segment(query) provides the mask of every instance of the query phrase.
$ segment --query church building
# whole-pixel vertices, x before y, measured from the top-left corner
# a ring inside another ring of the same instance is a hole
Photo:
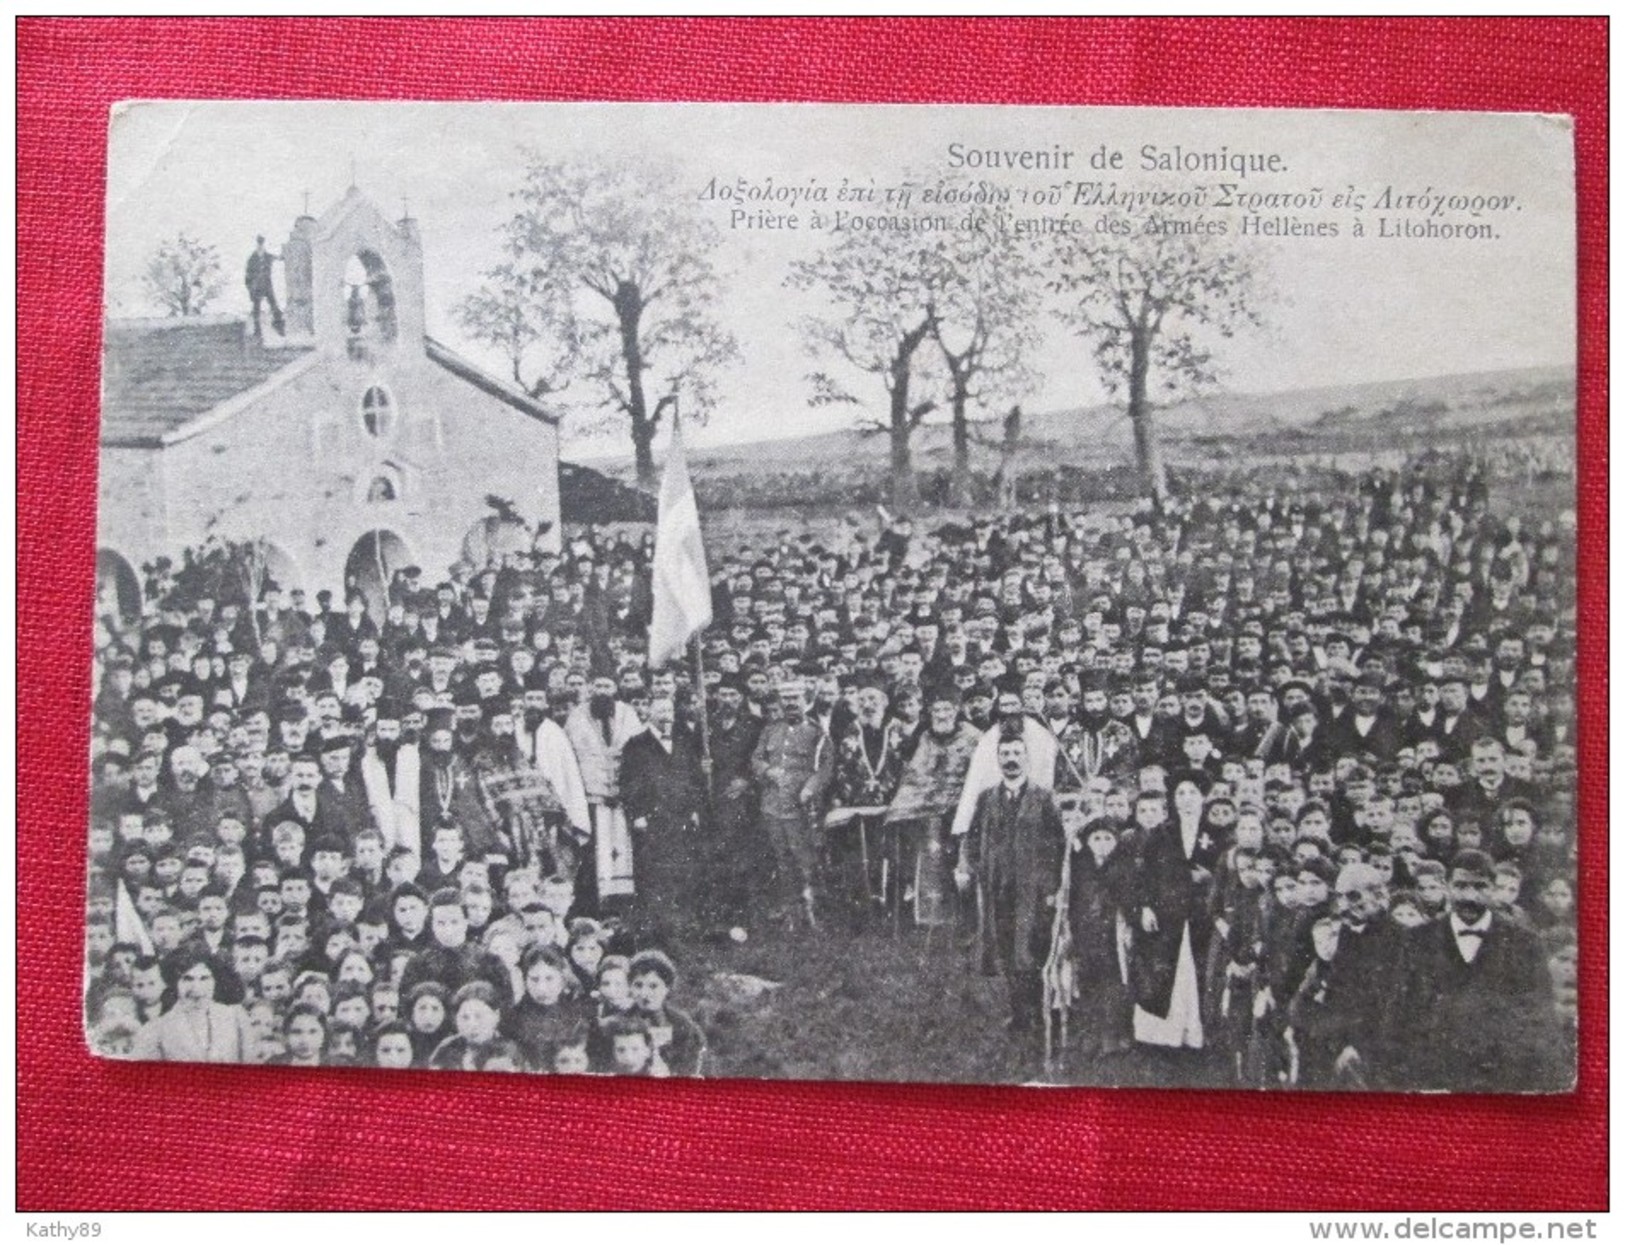
[[[280,335],[257,298],[253,317],[192,317],[108,322],[104,351],[98,530],[98,589],[115,592],[125,610],[139,600],[141,565],[161,556],[173,557],[212,538],[269,541],[268,574],[284,589],[359,588],[375,602],[396,570],[412,563],[433,583],[461,558],[466,541],[480,542],[494,523],[489,497],[505,498],[526,522],[550,524],[543,539],[556,549],[560,532],[558,418],[510,382],[491,375],[425,334],[423,257],[417,223],[408,217],[391,223],[354,187],[321,217],[299,216],[279,254],[285,292]]]

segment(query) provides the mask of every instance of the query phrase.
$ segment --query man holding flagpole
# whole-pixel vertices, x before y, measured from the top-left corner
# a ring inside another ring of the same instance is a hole
[[[702,856],[699,823],[707,802],[712,768],[708,714],[698,637],[712,621],[712,595],[697,507],[684,456],[680,422],[674,408],[672,439],[662,479],[652,571],[652,615],[650,625],[648,663],[651,674],[681,657],[693,640],[695,707],[699,720],[699,773],[688,774],[694,763],[693,741],[673,729],[672,704],[661,697],[651,702],[651,721],[646,735],[629,742],[622,777],[636,850],[645,852],[651,866],[662,876],[665,901],[688,890]]]

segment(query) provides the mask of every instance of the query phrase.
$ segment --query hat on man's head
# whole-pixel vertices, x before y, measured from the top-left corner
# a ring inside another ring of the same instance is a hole
[[[1281,684],[1276,693],[1278,700],[1284,701],[1288,693],[1294,690],[1300,691],[1306,696],[1313,698],[1313,688],[1308,682],[1300,678],[1292,678]]]

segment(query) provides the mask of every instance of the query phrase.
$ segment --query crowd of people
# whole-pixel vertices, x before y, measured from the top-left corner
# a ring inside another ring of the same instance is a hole
[[[1215,1061],[1234,1085],[1508,1090],[1564,1087],[1572,1080],[1575,946],[1574,539],[1571,515],[1514,514],[1471,467],[1433,461],[1410,471],[1374,472],[1339,494],[1280,495],[1259,484],[1115,516],[1044,510],[947,522],[928,532],[893,516],[712,551],[714,620],[689,661],[647,668],[651,538],[588,530],[431,581],[408,567],[371,603],[356,584],[310,599],[272,584],[258,603],[157,594],[140,618],[98,620],[86,1014],[92,1047],[112,1057],[679,1076],[706,1072],[707,1036],[687,1011],[673,950],[779,928],[804,936],[912,937],[922,928],[964,952],[964,972],[1004,977],[1012,1042],[1102,1073],[1118,1055]]]

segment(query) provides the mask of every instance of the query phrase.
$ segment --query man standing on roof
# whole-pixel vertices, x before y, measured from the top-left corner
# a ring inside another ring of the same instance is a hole
[[[258,235],[256,249],[249,255],[245,271],[245,285],[252,304],[253,325],[256,337],[263,340],[260,311],[262,301],[269,304],[272,327],[279,336],[285,335],[284,319],[275,295],[273,279],[273,265],[280,257],[268,251],[265,245],[265,237]]]

